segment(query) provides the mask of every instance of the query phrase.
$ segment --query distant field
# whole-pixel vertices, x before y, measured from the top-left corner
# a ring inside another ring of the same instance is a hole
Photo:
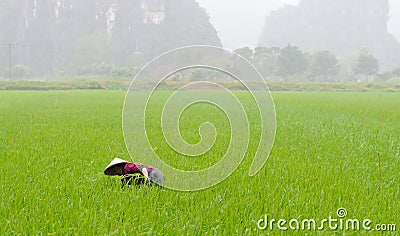
[[[119,178],[105,177],[102,169],[115,157],[130,159],[125,147],[121,126],[122,110],[125,93],[120,91],[70,91],[0,91],[0,186],[0,235],[128,235],[147,234],[206,235],[295,234],[302,235],[319,233],[314,231],[281,231],[277,229],[261,231],[257,226],[257,221],[266,215],[276,219],[311,219],[321,220],[331,216],[337,218],[337,210],[344,207],[348,213],[346,219],[371,219],[373,228],[376,224],[396,224],[397,232],[387,232],[393,234],[399,233],[400,221],[400,93],[371,92],[367,93],[345,92],[273,92],[277,115],[277,135],[272,153],[262,171],[254,177],[247,176],[248,170],[255,147],[258,124],[254,109],[248,109],[252,133],[247,158],[227,180],[213,188],[197,192],[180,192],[164,189],[141,187],[121,188]],[[200,104],[195,111],[188,110],[182,118],[182,133],[189,142],[198,142],[197,127],[206,118],[210,118],[221,135],[210,153],[202,158],[185,160],[174,155],[163,140],[156,115],[167,93],[159,93],[153,102],[154,116],[148,118],[150,142],[157,146],[157,153],[164,156],[169,163],[180,168],[201,169],[218,161],[218,155],[225,151],[229,129],[227,119],[215,108]],[[360,232],[333,230],[326,227],[323,232],[328,235],[337,234],[356,234]],[[252,100],[243,92],[236,92],[243,104],[248,104]]]
[[[11,83],[5,80],[0,80],[0,90],[81,90],[79,89],[88,90],[127,90],[131,83],[132,78],[115,79],[109,78],[106,80],[100,77],[88,78],[85,77],[80,79],[64,78],[54,81],[40,80],[22,81],[14,81]],[[324,91],[347,92],[369,92],[373,91],[377,92],[400,92],[400,82],[392,79],[393,83],[345,83],[323,82],[286,82],[268,81],[268,85],[271,91]],[[175,82],[169,81],[161,85],[161,87],[169,89],[176,89],[184,85],[194,81],[189,81]],[[240,83],[224,82],[220,82],[227,88],[235,90],[242,90],[243,88]]]

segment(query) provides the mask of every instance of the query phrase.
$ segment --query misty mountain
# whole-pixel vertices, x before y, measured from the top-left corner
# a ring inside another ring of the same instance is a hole
[[[367,48],[380,60],[382,70],[400,66],[400,45],[392,35],[388,33],[387,27],[389,7],[388,0],[338,0],[334,1],[326,0],[302,0],[298,6],[286,6],[278,10],[273,12],[267,17],[264,29],[259,41],[259,46],[284,46],[288,44],[296,45],[305,50],[328,50],[338,55],[344,55],[352,53],[356,53],[362,48]]]
[[[53,74],[55,69],[101,62],[122,65],[131,65],[139,55],[147,59],[157,56],[161,53],[179,47],[195,44],[203,44],[221,46],[220,40],[217,35],[216,31],[209,21],[206,11],[194,0],[83,0],[2,0],[0,4],[0,17],[2,24],[0,28],[0,43],[2,47],[0,61],[0,69],[8,65],[8,54],[5,49],[10,42],[12,46],[12,55],[14,63],[26,65],[37,73]]]

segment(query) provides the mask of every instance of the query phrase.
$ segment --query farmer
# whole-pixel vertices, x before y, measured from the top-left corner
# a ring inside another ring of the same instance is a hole
[[[114,176],[114,175],[123,176],[122,182],[123,186],[126,184],[132,184],[133,177],[127,175],[134,174],[140,174],[144,177],[144,181],[140,181],[140,179],[136,179],[138,184],[140,184],[144,182],[149,181],[161,187],[165,179],[165,178],[162,172],[158,169],[154,167],[146,165],[133,163],[117,158],[115,158],[104,170],[105,175]]]

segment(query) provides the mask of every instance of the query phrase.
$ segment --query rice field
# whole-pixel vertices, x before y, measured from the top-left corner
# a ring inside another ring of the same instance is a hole
[[[337,210],[344,207],[347,211],[346,219],[370,219],[372,229],[377,224],[388,224],[400,226],[400,94],[379,92],[355,93],[351,92],[273,92],[277,115],[277,134],[272,152],[265,166],[258,175],[251,177],[247,175],[257,141],[257,114],[251,107],[251,99],[244,92],[235,92],[247,109],[251,126],[251,137],[245,160],[227,180],[212,188],[195,192],[182,192],[144,186],[134,186],[122,188],[119,177],[108,177],[103,174],[104,167],[115,157],[130,160],[125,144],[121,125],[124,91],[0,91],[0,186],[0,235],[255,235],[282,234],[313,235],[319,233],[328,235],[370,233],[365,231],[331,229],[327,226],[320,230],[280,230],[275,222],[274,228],[260,229],[258,221],[268,215],[269,219],[314,219],[318,222],[331,216],[338,218]],[[168,92],[160,92],[152,102],[154,111],[147,118],[149,139],[158,154],[166,158],[166,162],[181,169],[194,170],[202,169],[217,162],[220,155],[224,153],[229,139],[229,121],[216,107],[201,104],[183,113],[180,126],[182,134],[189,143],[199,142],[198,126],[208,118],[214,123],[219,135],[214,146],[209,153],[195,159],[180,157],[170,149],[163,138],[157,119],[163,98],[168,96]],[[385,229],[387,235],[397,235],[400,229],[390,230]]]

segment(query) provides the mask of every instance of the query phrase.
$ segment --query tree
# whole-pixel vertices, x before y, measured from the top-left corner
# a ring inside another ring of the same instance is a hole
[[[253,58],[253,50],[248,47],[245,47],[241,48],[234,50],[234,52],[245,58],[247,60],[251,62]]]
[[[12,69],[12,78],[13,80],[26,79],[30,78],[32,74],[30,70],[27,66],[20,64],[16,64]],[[9,78],[10,74],[10,71],[8,67],[6,68],[4,68],[4,74],[3,74],[5,78]]]
[[[310,62],[310,76],[316,80],[322,81],[326,80],[333,75],[337,74],[338,72],[338,68],[337,66],[338,62],[337,58],[328,51],[319,51],[311,55]]]
[[[284,77],[288,77],[290,78],[294,76],[295,75],[304,75],[307,70],[308,66],[308,61],[305,53],[302,52],[298,47],[294,46],[291,46],[290,44],[285,47],[281,49],[280,53],[279,62],[279,74]]]
[[[31,76],[31,72],[29,68],[27,66],[19,64],[15,65],[12,71],[14,79],[26,79],[30,77]]]
[[[400,67],[398,67],[394,69],[391,71],[392,76],[395,77],[400,77]]]
[[[263,47],[256,47],[254,51],[253,60],[256,66],[264,76],[272,76],[276,74],[278,66],[279,60],[280,48],[278,47],[273,47],[269,48]]]
[[[365,81],[368,81],[368,76],[376,75],[378,73],[379,69],[379,63],[377,59],[371,54],[370,54],[368,50],[364,48],[360,50],[357,62],[354,69],[355,74],[359,75],[363,75],[365,79]]]
[[[399,83],[400,79],[400,67],[398,67],[390,71],[385,71],[381,73],[378,73],[375,79],[376,80],[379,82],[384,83]]]

